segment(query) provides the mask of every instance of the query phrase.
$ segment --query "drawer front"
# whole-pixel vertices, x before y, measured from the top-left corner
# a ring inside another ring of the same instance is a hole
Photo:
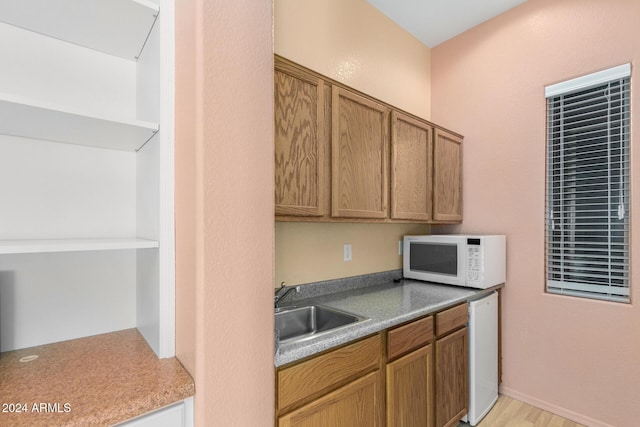
[[[283,413],[295,406],[311,400],[351,381],[379,367],[381,355],[381,338],[379,334],[324,354],[290,367],[279,370],[277,374],[278,380],[277,392],[278,412]]]
[[[466,303],[464,303],[436,314],[436,335],[439,337],[467,324],[468,318],[468,307]]]
[[[433,315],[428,317],[414,321],[410,323],[388,331],[387,349],[388,359],[391,360],[414,349],[424,346],[434,338]]]

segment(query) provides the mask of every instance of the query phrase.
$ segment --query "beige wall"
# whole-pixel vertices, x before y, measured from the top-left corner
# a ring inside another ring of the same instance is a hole
[[[273,193],[273,81],[272,2],[268,0],[217,1],[213,0],[184,0],[176,3],[176,265],[176,354],[194,378],[196,387],[195,405],[197,426],[272,426],[274,413],[273,332]]]
[[[365,0],[274,0],[275,53],[390,104],[426,119],[430,119],[430,50],[390,20]],[[276,286],[285,281],[290,285],[402,268],[397,250],[397,240],[404,234],[429,232],[429,226],[372,224],[321,224],[277,223],[276,228]],[[351,243],[353,248],[353,261],[343,262],[342,251],[343,243]]]
[[[635,254],[632,258],[632,304],[618,304],[544,294],[545,103],[543,86],[631,61],[635,66],[640,54],[640,2],[628,0],[530,0],[524,4],[432,50],[432,120],[464,133],[464,185],[465,223],[457,230],[503,232],[508,235],[508,269],[503,308],[503,392],[591,426],[636,426],[640,417],[640,311],[637,295],[640,291],[640,260]],[[632,224],[640,220],[640,185],[632,186]],[[639,136],[633,132],[632,165],[640,163]],[[632,89],[632,105],[640,105],[640,91]],[[633,227],[632,242],[640,242],[640,227]],[[632,85],[638,84],[638,71],[633,67]],[[632,167],[632,182],[636,183],[637,167]],[[633,115],[632,129],[640,126]]]
[[[430,50],[380,12],[365,0],[274,0],[275,53],[392,105],[428,120],[430,116]]]
[[[278,287],[283,280],[289,285],[303,284],[312,282],[392,270],[402,268],[402,258],[398,253],[398,242],[406,234],[429,234],[429,226],[418,224],[354,224],[350,223],[330,224],[298,223],[276,223],[275,257],[276,261],[276,268],[275,282]],[[343,244],[352,244],[352,260],[347,262],[343,260]]]

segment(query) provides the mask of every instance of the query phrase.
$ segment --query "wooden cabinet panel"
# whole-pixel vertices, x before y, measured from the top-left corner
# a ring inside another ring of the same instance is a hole
[[[277,369],[275,422],[279,427],[334,426],[376,426],[381,425],[411,427],[453,427],[468,411],[468,353],[467,304],[463,303],[448,309],[295,364]],[[386,332],[387,361],[385,366],[383,341]],[[436,331],[439,338],[433,342]]]
[[[462,417],[467,413],[468,405],[468,352],[467,327],[436,341],[435,354],[435,365],[436,427],[455,426]]]
[[[387,365],[387,427],[433,427],[433,380],[432,376],[433,356],[433,345],[430,344],[403,357]]]
[[[438,337],[442,336],[449,332],[467,324],[468,320],[468,303],[463,303],[436,314],[436,333]]]
[[[382,351],[380,334],[324,354],[298,364],[277,371],[277,400],[280,413],[288,411],[293,407],[316,398],[323,394],[364,374],[379,367]]]
[[[433,219],[437,221],[452,222],[462,222],[462,138],[442,130],[438,129],[435,132],[434,159],[434,212]]]
[[[275,55],[275,205],[276,221],[363,222],[411,222],[458,223],[462,221],[462,137],[400,111],[389,105],[353,91],[343,85]]]
[[[307,405],[279,418],[278,427],[371,427],[382,426],[384,406],[382,392],[380,371],[376,371],[361,378],[312,402]]]
[[[391,219],[425,220],[431,220],[432,204],[432,184],[433,164],[432,127],[424,122],[416,120],[399,112],[392,111],[391,127]]]
[[[391,330],[388,332],[387,347],[388,360],[392,360],[397,357],[412,350],[425,345],[434,338],[433,316],[429,316]]]
[[[387,218],[387,186],[388,150],[387,146],[388,130],[388,108],[380,104],[334,85],[332,92],[332,216],[354,218]]]
[[[324,113],[325,105],[323,80],[287,64],[276,61],[274,90],[275,136],[275,215],[320,216],[326,213],[324,192],[327,184],[324,177],[325,165],[325,152],[327,148],[324,129],[325,121]]]

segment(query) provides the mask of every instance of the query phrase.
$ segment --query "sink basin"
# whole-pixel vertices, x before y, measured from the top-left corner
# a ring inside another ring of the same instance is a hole
[[[320,305],[310,305],[299,307],[287,307],[280,309],[275,314],[275,327],[279,333],[279,339],[280,343],[303,340],[315,337],[321,334],[333,331],[339,328],[353,324],[367,319],[367,318]]]

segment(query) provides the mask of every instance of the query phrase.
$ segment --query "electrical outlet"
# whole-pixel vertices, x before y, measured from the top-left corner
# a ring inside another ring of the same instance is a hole
[[[343,251],[343,260],[346,261],[351,261],[352,259],[352,245],[350,244],[344,244]]]
[[[401,256],[403,255],[403,242],[404,241],[400,240],[398,242],[398,255]]]

